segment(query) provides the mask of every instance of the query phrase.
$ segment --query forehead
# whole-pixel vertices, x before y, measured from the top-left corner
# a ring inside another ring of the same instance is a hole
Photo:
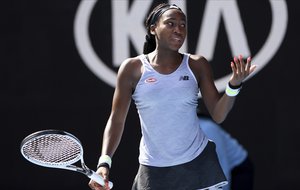
[[[161,19],[163,20],[170,19],[177,19],[184,20],[185,22],[186,18],[185,14],[181,11],[177,9],[170,9],[168,10],[161,15]]]

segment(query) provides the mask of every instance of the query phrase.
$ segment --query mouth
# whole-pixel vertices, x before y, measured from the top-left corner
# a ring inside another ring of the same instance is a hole
[[[178,42],[176,43],[182,43],[183,42],[183,38],[181,37],[176,36],[171,38],[172,40],[172,41]]]

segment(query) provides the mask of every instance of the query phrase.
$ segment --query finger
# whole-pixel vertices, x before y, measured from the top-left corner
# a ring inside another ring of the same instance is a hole
[[[235,75],[237,71],[236,67],[234,62],[231,61],[231,65],[232,73]]]
[[[245,71],[245,63],[243,59],[243,56],[241,55],[239,55],[240,69],[241,73],[244,73]]]
[[[109,183],[109,181],[107,180],[105,180],[105,188],[106,190],[110,190]]]
[[[92,189],[94,189],[94,185],[93,182],[94,184],[93,180],[90,180],[88,184],[88,186]]]
[[[248,57],[246,61],[245,68],[245,72],[249,74],[250,69],[251,65],[251,57]]]
[[[250,74],[255,70],[257,66],[255,65],[251,65],[249,73]]]
[[[100,175],[102,176],[104,180],[109,180],[109,169],[106,167],[100,167],[99,170]]]
[[[92,180],[90,180],[89,184],[88,184],[91,189],[94,190],[106,190],[105,187],[102,186],[96,182]]]
[[[236,74],[238,75],[240,72],[240,63],[237,57],[234,57],[234,61],[236,69]]]

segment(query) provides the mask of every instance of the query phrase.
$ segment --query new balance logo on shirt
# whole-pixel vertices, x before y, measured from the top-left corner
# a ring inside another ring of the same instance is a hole
[[[189,80],[189,76],[181,76],[179,79],[180,81],[183,80]]]

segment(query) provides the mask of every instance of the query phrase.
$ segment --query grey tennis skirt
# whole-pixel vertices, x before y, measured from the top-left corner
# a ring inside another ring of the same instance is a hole
[[[218,188],[223,186],[227,184],[226,178],[220,165],[216,152],[216,147],[214,142],[209,141],[207,145],[201,154],[196,158],[190,162],[179,165],[168,167],[156,167],[150,166],[140,165],[131,190],[193,190],[206,189],[214,187]]]

